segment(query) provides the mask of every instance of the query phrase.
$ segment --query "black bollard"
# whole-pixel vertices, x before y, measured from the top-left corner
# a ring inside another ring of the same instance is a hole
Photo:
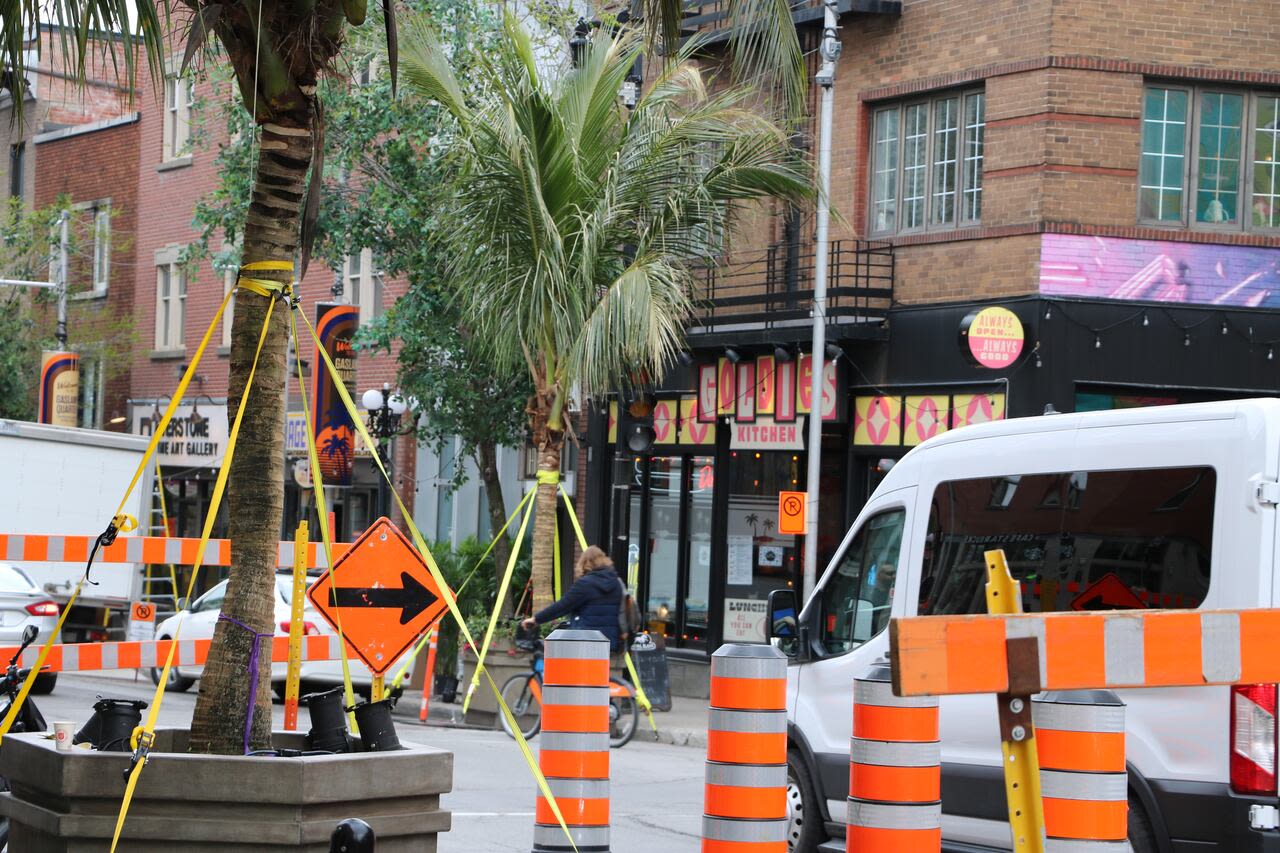
[[[99,697],[93,706],[94,714],[73,736],[73,744],[88,742],[94,749],[102,751],[130,752],[133,748],[130,742],[133,731],[141,723],[141,713],[148,705],[146,701],[103,698]]]
[[[353,709],[364,749],[369,752],[401,750],[405,748],[399,742],[392,719],[392,711],[393,699],[385,699],[380,701],[360,704]]]
[[[306,705],[311,719],[311,727],[307,737],[310,749],[341,753],[352,752],[352,742],[347,730],[346,718],[343,703],[343,687],[339,686],[324,692],[309,694],[301,699],[301,703]]]
[[[375,835],[371,827],[363,820],[355,818],[342,821],[335,829],[331,837],[330,853],[374,853],[375,847]]]

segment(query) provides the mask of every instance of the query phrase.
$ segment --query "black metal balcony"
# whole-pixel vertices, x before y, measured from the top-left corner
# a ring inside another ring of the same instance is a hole
[[[687,332],[692,343],[717,344],[762,334],[771,341],[807,339],[810,333],[815,251],[813,243],[774,243],[765,250],[730,254],[702,271],[695,299],[695,311]],[[892,243],[849,239],[833,241],[829,246],[828,297],[827,311],[828,327],[836,336],[874,339],[884,337],[883,322],[893,301],[894,255]]]
[[[733,23],[729,11],[729,0],[689,0],[685,5],[685,14],[682,25],[685,36],[689,36],[698,31],[710,35],[712,43],[727,35]],[[864,15],[901,15],[902,0],[838,0],[838,10],[841,17],[847,14]],[[823,15],[824,0],[791,0],[792,18],[797,26],[821,22]]]

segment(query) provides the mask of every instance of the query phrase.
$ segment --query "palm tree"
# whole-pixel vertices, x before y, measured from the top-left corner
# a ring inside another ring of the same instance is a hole
[[[598,34],[577,68],[565,73],[546,69],[521,26],[508,15],[484,72],[469,79],[470,99],[451,69],[448,53],[429,29],[418,23],[404,50],[405,80],[450,111],[458,125],[449,147],[458,164],[445,235],[439,235],[463,310],[477,339],[486,342],[499,368],[528,371],[534,389],[526,407],[539,470],[533,563],[535,609],[548,605],[552,596],[551,566],[558,473],[572,395],[590,396],[629,384],[658,381],[680,347],[691,302],[693,267],[719,253],[736,215],[753,202],[769,197],[803,201],[811,195],[803,165],[794,161],[784,132],[748,104],[745,91],[732,89],[712,95],[688,45],[668,60],[643,98],[628,112],[618,92],[643,46],[638,36]]]
[[[104,50],[115,51],[113,66],[132,84],[139,47],[146,51],[152,75],[159,75],[172,33],[186,27],[186,63],[213,35],[222,47],[211,55],[228,63],[259,134],[251,201],[243,235],[243,262],[294,261],[305,271],[319,192],[320,163],[313,163],[324,123],[316,86],[320,75],[331,70],[348,25],[360,25],[366,17],[366,0],[185,0],[170,5],[162,0],[16,0],[0,18],[0,58],[6,71],[1,82],[15,93],[14,103],[21,106],[26,85],[26,41],[43,20],[58,23],[67,72],[84,79],[87,59]],[[256,685],[248,685],[245,673],[255,633],[273,634],[274,574],[283,507],[284,385],[289,312],[275,310],[264,344],[226,488],[233,566],[222,611],[249,629],[220,620],[203,674],[191,732],[191,751],[234,754],[242,752],[249,697],[254,696],[255,713],[250,748],[268,748],[271,728],[270,644],[263,644]],[[242,397],[270,299],[242,293],[234,311],[227,410],[234,415]],[[383,0],[393,79],[396,69],[396,35],[389,0]],[[254,273],[257,278],[290,281],[291,271]],[[121,39],[97,39],[100,32],[124,33]]]

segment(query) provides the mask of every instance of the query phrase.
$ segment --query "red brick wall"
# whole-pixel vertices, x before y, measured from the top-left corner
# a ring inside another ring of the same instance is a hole
[[[36,172],[35,206],[51,205],[65,194],[73,203],[108,200],[112,209],[111,229],[113,249],[110,261],[108,288],[104,298],[70,298],[68,310],[68,338],[73,348],[91,348],[107,334],[114,333],[117,345],[124,346],[131,342],[126,330],[123,338],[120,319],[129,317],[134,310],[135,256],[138,216],[138,121],[127,121],[122,124],[45,141],[35,144]],[[125,416],[131,385],[131,356],[122,349],[122,356],[106,363],[102,419],[105,427],[112,418]],[[92,268],[87,256],[92,252],[91,238],[70,261],[69,293],[75,294],[91,289]],[[89,222],[81,221],[79,231],[85,237]]]

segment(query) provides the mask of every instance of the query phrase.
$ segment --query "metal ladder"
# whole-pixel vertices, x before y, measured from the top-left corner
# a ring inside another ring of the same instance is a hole
[[[146,564],[142,567],[143,593],[141,598],[155,606],[157,624],[176,612],[178,591],[176,567],[172,564]],[[155,474],[152,480],[152,488],[147,535],[165,537],[170,536],[166,500],[163,488],[163,476],[157,460]]]

